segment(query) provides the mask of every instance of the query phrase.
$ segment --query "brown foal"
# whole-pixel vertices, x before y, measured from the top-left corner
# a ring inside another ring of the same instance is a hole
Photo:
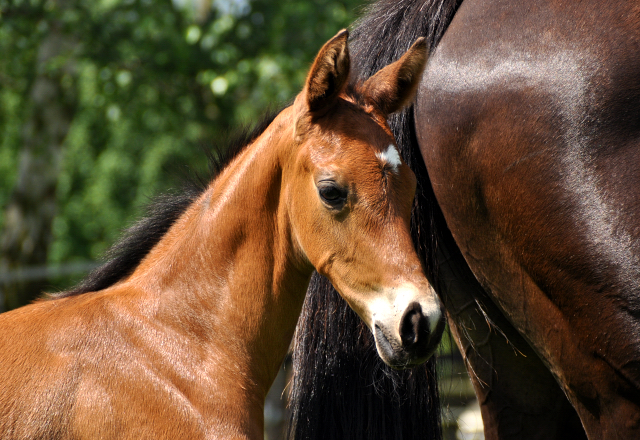
[[[263,406],[265,397],[286,354],[313,269],[326,276],[374,332],[380,354],[390,365],[403,366],[420,362],[432,352],[442,330],[441,306],[424,276],[409,235],[409,221],[416,180],[399,156],[385,118],[411,101],[427,58],[425,41],[417,41],[402,58],[353,90],[347,87],[349,60],[346,31],[341,32],[323,46],[311,69],[304,88],[291,106],[283,110],[263,132],[241,150],[200,195],[187,205],[166,230],[126,274],[103,288],[58,295],[0,316],[0,437],[4,439],[199,439],[261,439],[263,435]]]

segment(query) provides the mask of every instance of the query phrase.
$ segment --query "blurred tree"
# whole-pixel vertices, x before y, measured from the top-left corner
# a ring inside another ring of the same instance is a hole
[[[349,25],[361,0],[94,0],[0,0],[0,130],[0,204],[3,214],[0,218],[0,306],[14,307],[29,301],[44,287],[63,287],[68,279],[37,284],[8,282],[7,272],[26,265],[52,264],[96,260],[129,222],[137,217],[147,198],[176,184],[180,173],[168,174],[163,170],[180,162],[201,171],[206,165],[200,144],[222,149],[225,144],[218,141],[229,128],[251,120],[270,106],[291,99],[301,86],[308,66],[319,47],[341,27]]]
[[[0,269],[6,272],[25,266],[41,265],[45,263],[50,240],[50,228],[55,212],[55,189],[61,161],[62,145],[75,110],[74,92],[61,86],[61,78],[73,69],[74,50],[78,44],[74,37],[65,31],[58,20],[53,20],[44,27],[40,27],[41,36],[32,60],[24,60],[31,70],[26,72],[27,88],[25,121],[19,138],[22,142],[19,158],[17,180],[5,212],[4,229],[0,242]],[[9,308],[20,306],[23,301],[23,292],[39,292],[43,286],[42,279],[30,281],[16,282],[4,285],[2,291],[6,305]],[[14,24],[26,32],[29,20],[25,19],[38,10],[20,10],[24,16]],[[23,40],[21,45],[28,45],[28,41]]]

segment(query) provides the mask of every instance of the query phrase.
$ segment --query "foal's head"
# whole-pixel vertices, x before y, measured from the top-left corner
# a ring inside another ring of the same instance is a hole
[[[292,239],[302,259],[332,281],[333,285],[373,332],[379,354],[387,364],[397,367],[410,366],[428,359],[439,341],[444,323],[440,303],[422,272],[421,264],[411,241],[409,224],[416,184],[415,176],[400,157],[386,120],[388,115],[401,109],[412,100],[426,62],[427,50],[423,39],[417,41],[401,59],[383,69],[364,83],[348,90],[349,60],[346,31],[341,31],[321,49],[311,69],[304,89],[293,104],[296,114],[295,137],[299,147],[285,192],[293,231]]]

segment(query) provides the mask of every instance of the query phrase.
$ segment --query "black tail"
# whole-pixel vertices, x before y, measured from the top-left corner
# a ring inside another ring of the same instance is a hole
[[[388,368],[377,355],[372,335],[341,298],[326,279],[315,273],[310,286],[296,333],[293,356],[294,372],[289,402],[291,414],[288,438],[296,440],[404,440],[441,438],[439,400],[434,359],[412,370],[399,371]],[[352,33],[350,46],[354,81],[365,79],[383,67],[399,58],[419,36],[425,36],[432,50],[437,45],[462,0],[381,0],[371,6]],[[412,232],[415,244],[431,280],[435,277],[435,268],[427,264],[435,247],[432,224],[438,216],[425,167],[417,147],[411,107],[389,120],[404,159],[417,175],[418,185],[412,219]]]
[[[301,321],[306,329],[298,328],[293,360],[294,378],[289,402],[292,414],[288,437],[298,440],[316,439],[331,440],[362,440],[435,439],[440,438],[440,414],[434,363],[411,370],[392,370],[383,363],[377,354],[371,332],[335,291],[327,279],[315,274],[310,287],[314,294],[307,296]]]

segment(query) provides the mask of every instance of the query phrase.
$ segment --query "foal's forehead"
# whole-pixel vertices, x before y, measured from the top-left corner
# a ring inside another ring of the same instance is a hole
[[[354,175],[371,174],[383,174],[389,172],[399,176],[403,163],[397,148],[393,141],[388,140],[383,144],[378,143],[374,144],[370,144],[353,140],[349,140],[335,144],[326,149],[322,148],[318,151],[311,154],[312,162],[318,167],[324,170],[343,171],[348,172]]]
[[[374,113],[353,102],[344,100],[323,123],[323,133],[328,135],[327,139],[330,145],[330,155],[343,160],[352,160],[375,159],[386,166],[397,168],[401,165],[400,156],[392,134],[383,116]]]
[[[388,168],[397,173],[402,163],[398,150],[394,143],[390,143],[384,151],[376,152],[376,156],[380,161],[385,168]]]

